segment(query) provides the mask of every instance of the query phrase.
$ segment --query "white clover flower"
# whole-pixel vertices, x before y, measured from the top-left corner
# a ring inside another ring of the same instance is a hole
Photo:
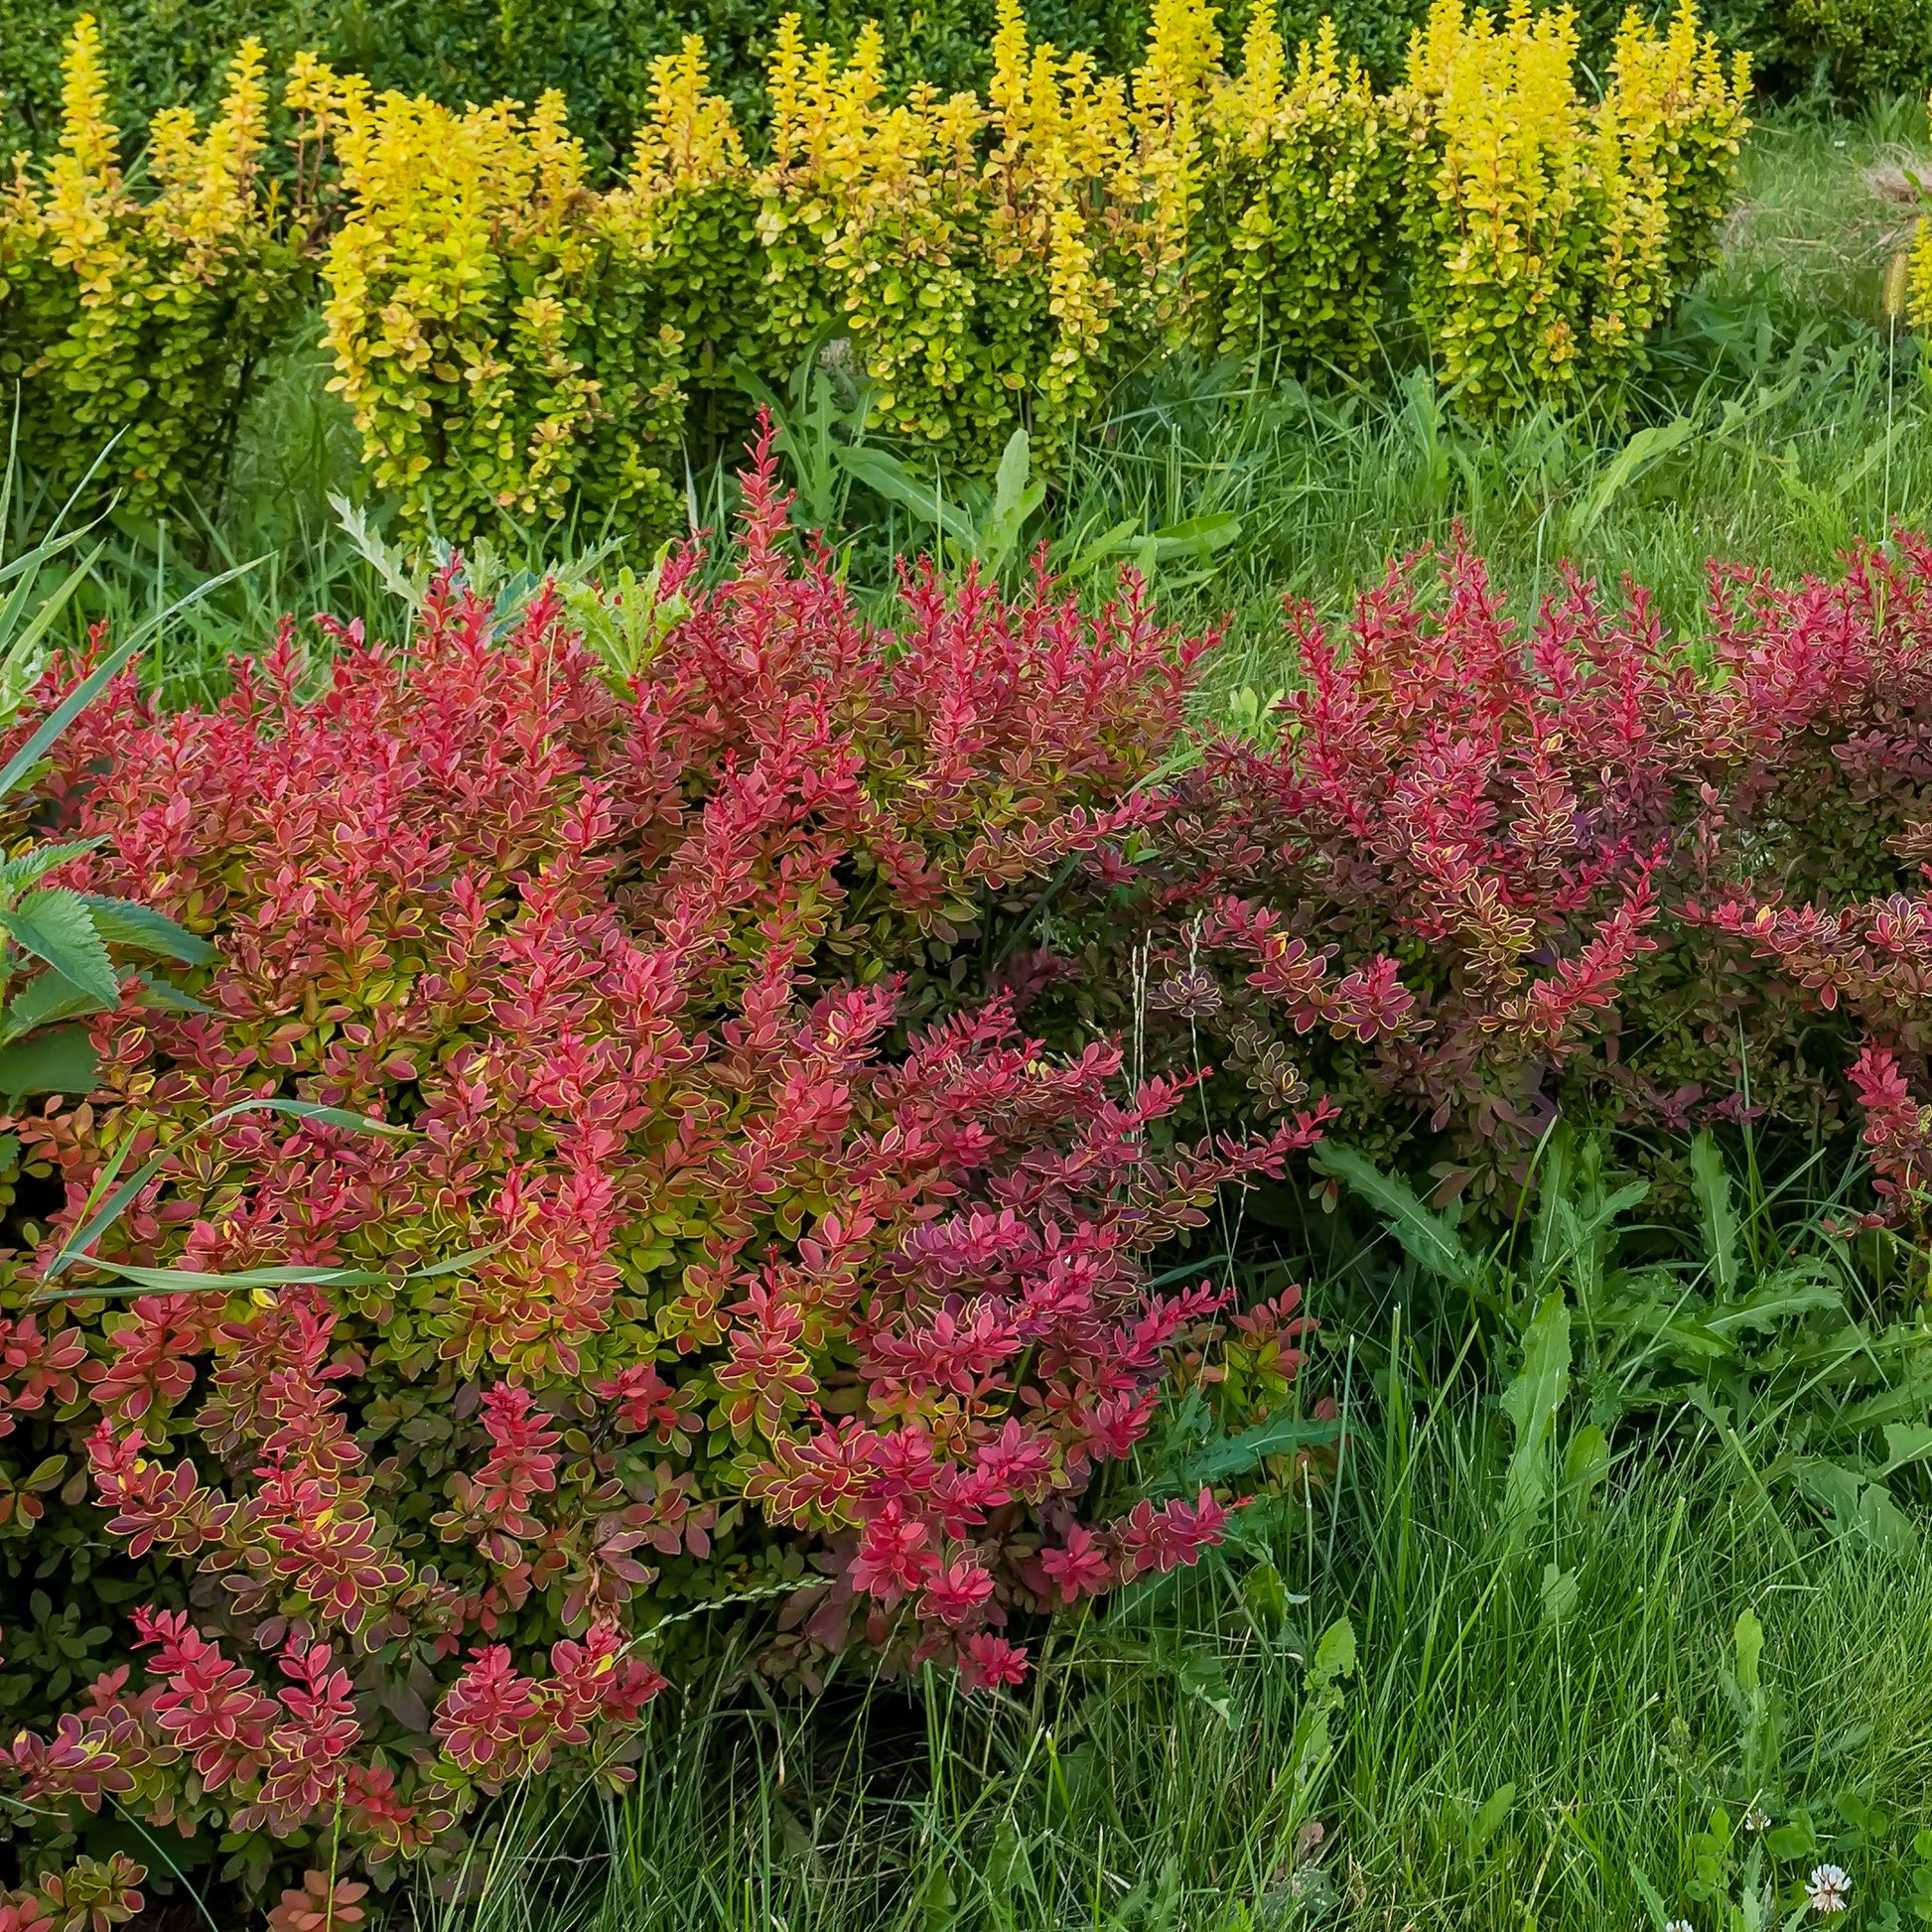
[[[1743,1830],[1754,1835],[1768,1831],[1771,1821],[1761,1806],[1753,1802],[1746,1811],[1742,1820]]]
[[[1678,1918],[1668,1921],[1663,1932],[1696,1932],[1692,1922],[1687,1919]]]
[[[1831,1863],[1819,1865],[1811,1871],[1806,1888],[1812,1911],[1821,1915],[1835,1915],[1847,1909],[1852,1883],[1850,1876],[1842,1867]]]

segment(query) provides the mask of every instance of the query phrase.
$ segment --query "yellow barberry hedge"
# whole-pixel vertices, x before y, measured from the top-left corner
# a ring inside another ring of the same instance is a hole
[[[1748,57],[1738,56],[1728,71],[1687,3],[1661,39],[1628,14],[1616,40],[1609,84],[1599,102],[1586,103],[1576,86],[1577,25],[1568,10],[1537,13],[1515,0],[1501,19],[1456,0],[1440,0],[1412,44],[1405,80],[1389,104],[1409,138],[1404,222],[1412,311],[1449,387],[1471,414],[1500,413],[1538,403],[1603,398],[1641,361],[1644,340],[1709,256],[1745,124]]]
[[[567,132],[561,95],[547,93],[526,116],[512,102],[459,111],[393,93],[374,99],[363,79],[301,60],[289,85],[289,101],[330,134],[347,209],[325,257],[325,336],[339,370],[333,382],[352,411],[372,483],[395,497],[405,520],[462,543],[501,519],[539,527],[572,513],[593,524],[614,516],[627,527],[665,524],[677,499],[685,382],[684,333],[668,315],[655,269],[659,195],[651,185],[593,191],[582,146]]]
[[[1355,60],[1341,56],[1332,22],[1323,20],[1315,45],[1302,44],[1292,71],[1269,0],[1260,0],[1249,16],[1240,75],[1215,94],[1210,119],[1216,161],[1207,188],[1214,218],[1207,226],[1213,273],[1199,292],[1208,325],[1198,332],[1224,353],[1260,349],[1297,366],[1364,367],[1374,346],[1393,256],[1404,152],[1401,134]]]
[[[846,60],[782,22],[768,68],[769,126],[755,135],[711,89],[701,41],[657,61],[626,171],[600,187],[556,97],[454,111],[298,59],[286,90],[306,147],[327,152],[335,217],[321,265],[326,336],[373,482],[415,526],[461,542],[501,522],[661,534],[679,521],[692,414],[714,432],[739,406],[742,373],[776,382],[835,341],[868,399],[873,425],[953,470],[990,474],[1017,425],[1047,463],[1127,373],[1176,350],[1262,355],[1294,373],[1362,372],[1390,324],[1411,333],[1469,415],[1614,398],[1656,325],[1706,262],[1732,189],[1749,72],[1722,65],[1689,0],[1661,34],[1628,15],[1600,100],[1579,90],[1574,17],[1514,3],[1501,17],[1443,0],[1414,39],[1403,83],[1379,96],[1328,26],[1291,57],[1269,0],[1257,0],[1232,63],[1207,5],[1156,0],[1143,63],[1124,75],[1031,38],[1018,0],[1000,0],[987,93],[889,92],[883,38],[868,28]],[[69,52],[69,135],[43,182],[22,162],[0,237],[5,367],[92,399],[90,366],[173,371],[183,450],[225,408],[258,339],[225,321],[246,301],[266,326],[295,256],[255,179],[263,109],[259,52],[243,50],[225,115],[202,137],[182,118],[156,122],[159,192],[136,197],[116,173],[91,22]],[[70,468],[112,411],[105,401],[55,426]],[[141,457],[141,488],[166,493],[182,470],[173,446]]]
[[[114,492],[132,510],[151,511],[219,471],[252,370],[289,322],[296,297],[298,257],[290,208],[264,185],[262,166],[268,97],[261,47],[249,41],[236,54],[219,113],[205,131],[186,107],[163,110],[150,126],[139,184],[124,172],[96,24],[83,15],[67,45],[61,150],[42,168],[17,155],[0,207],[0,382],[8,415],[19,398],[19,459],[59,499],[93,472],[92,492]]]

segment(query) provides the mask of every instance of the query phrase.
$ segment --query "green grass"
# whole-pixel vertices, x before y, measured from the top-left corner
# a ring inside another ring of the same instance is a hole
[[[549,1863],[534,1829],[483,1900],[451,1920],[472,1932],[568,1926],[597,1932],[987,1928],[1246,1931],[1265,1926],[1623,1928],[1647,1922],[1634,1865],[1674,1910],[1716,1926],[1716,1905],[1690,1898],[1700,1834],[1720,1806],[1736,1822],[1756,1797],[1779,1829],[1816,1840],[1766,1867],[1783,1892],[1827,1855],[1853,1871],[1863,1926],[1886,1922],[1866,1905],[1911,1897],[1914,1824],[1932,1817],[1932,1573],[1845,1542],[1794,1546],[1789,1525],[1724,1457],[1630,1458],[1594,1504],[1549,1537],[1512,1550],[1500,1519],[1503,1462],[1480,1402],[1464,1386],[1420,1411],[1379,1402],[1336,1491],[1263,1535],[1208,1582],[1152,1594],[1065,1635],[1030,1700],[986,1719],[935,1684],[798,1707],[750,1687],[705,1696],[652,1732],[637,1798],[607,1814],[606,1867]],[[1320,1629],[1349,1617],[1360,1661],[1332,1717],[1333,1764],[1311,1750],[1305,1665]],[[1737,1618],[1748,1608],[1765,1630],[1763,1679],[1781,1733],[1760,1765],[1747,1765],[1733,1680]],[[1543,1563],[1575,1566],[1577,1594],[1559,1621],[1545,1613]]]

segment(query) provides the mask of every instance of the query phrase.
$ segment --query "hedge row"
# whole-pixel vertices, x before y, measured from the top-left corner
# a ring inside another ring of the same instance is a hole
[[[428,6],[395,0],[101,0],[87,9],[70,0],[20,0],[0,13],[0,142],[46,151],[59,140],[61,48],[83,10],[95,14],[113,54],[115,92],[137,124],[180,102],[211,114],[223,89],[227,51],[249,38],[261,42],[277,70],[304,49],[368,79],[375,90],[427,96],[446,106],[560,90],[594,157],[608,163],[626,152],[653,63],[695,33],[710,49],[719,90],[747,109],[759,101],[781,12],[766,0],[683,0],[643,8],[612,0],[442,0]],[[810,0],[798,9],[805,34],[849,55],[868,18],[882,28],[890,84],[899,90],[921,79],[945,91],[985,87],[990,71],[995,0],[892,0],[861,6],[850,0]],[[1398,75],[1409,34],[1426,12],[1426,0],[1296,0],[1279,11],[1289,41],[1312,37],[1324,12],[1381,79]],[[1034,0],[1027,13],[1033,32],[1064,50],[1090,52],[1110,71],[1129,69],[1144,46],[1150,11],[1147,0]],[[1226,13],[1228,31],[1239,35],[1249,10],[1240,3]]]
[[[609,0],[444,0],[429,6],[387,0],[96,0],[95,11],[115,52],[116,92],[139,122],[178,102],[211,113],[221,92],[225,50],[253,37],[278,69],[304,48],[368,78],[375,89],[425,95],[447,105],[560,89],[595,155],[606,161],[624,153],[653,61],[696,33],[712,51],[720,89],[746,107],[759,100],[781,10],[765,0],[680,0],[643,9]],[[1780,95],[1826,86],[1845,99],[1932,88],[1932,0],[1882,8],[1867,0],[1712,0],[1707,19],[1725,49],[1751,51],[1765,90]],[[989,76],[994,0],[810,1],[800,9],[806,33],[849,55],[865,19],[876,17],[884,32],[891,83],[983,88]],[[20,0],[0,13],[0,141],[45,150],[59,136],[59,50],[82,9],[76,0]],[[1409,35],[1427,13],[1427,0],[1296,0],[1279,12],[1289,42],[1312,37],[1324,12],[1381,84],[1399,77]],[[1034,32],[1062,49],[1088,51],[1116,71],[1131,67],[1146,39],[1149,0],[1034,0],[1027,13]],[[1585,61],[1602,74],[1622,11],[1617,0],[1587,0],[1579,9]],[[1249,18],[1246,0],[1221,10],[1224,30],[1237,39]],[[1669,12],[1661,0],[1641,10],[1654,20]]]
[[[1268,9],[1256,8],[1232,64],[1205,10],[1159,0],[1141,64],[1123,75],[1030,39],[1016,0],[1001,0],[987,95],[920,88],[893,103],[882,36],[868,27],[849,62],[782,22],[766,74],[769,119],[755,145],[695,40],[652,64],[649,99],[622,178],[601,190],[559,98],[454,111],[296,56],[283,103],[294,118],[292,174],[269,180],[263,52],[246,46],[207,132],[182,108],[155,119],[143,188],[122,171],[96,24],[83,16],[66,58],[62,151],[42,168],[23,163],[0,216],[0,373],[22,377],[28,458],[47,477],[77,480],[112,428],[129,429],[104,479],[150,506],[214,467],[252,365],[318,255],[328,340],[376,488],[396,494],[405,516],[463,541],[491,521],[618,517],[633,531],[677,526],[687,418],[694,404],[729,415],[745,372],[774,384],[832,345],[867,390],[873,427],[985,474],[1021,425],[1046,462],[1127,373],[1177,348],[1266,356],[1315,376],[1364,372],[1391,317],[1421,336],[1460,407],[1474,415],[1616,401],[1652,331],[1710,258],[1734,176],[1748,70],[1725,69],[1688,0],[1661,37],[1626,19],[1599,101],[1579,91],[1576,25],[1569,13],[1496,17],[1442,0],[1412,42],[1402,83],[1378,94],[1329,25],[1293,55]]]

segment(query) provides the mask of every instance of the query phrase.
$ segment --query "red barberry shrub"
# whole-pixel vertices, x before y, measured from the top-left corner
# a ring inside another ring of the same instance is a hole
[[[1337,1100],[1343,1132],[1381,1157],[1513,1211],[1537,1141],[1557,1114],[1653,1133],[1750,1117],[1816,1136],[1837,1123],[1861,1032],[1912,1054],[1928,1044],[1932,915],[1918,872],[1932,852],[1932,550],[1903,536],[1891,553],[1856,556],[1840,579],[1781,592],[1742,572],[1714,573],[1706,664],[1662,634],[1640,590],[1613,606],[1572,581],[1525,631],[1502,611],[1479,562],[1457,549],[1437,573],[1415,559],[1361,600],[1343,643],[1299,609],[1289,619],[1303,672],[1261,741],[1221,736],[1170,788],[1126,865],[1104,855],[1062,903],[1062,950],[1102,949],[1110,963],[1086,981],[1098,1016],[1141,1029],[1154,1067],[1219,1062],[1240,1076],[1215,1090],[1262,1113],[1297,1104],[1311,1086]]]
[[[766,1663],[808,1677],[827,1653],[863,1641],[894,1667],[935,1658],[989,1689],[1025,1674],[1027,1618],[1194,1558],[1224,1520],[1211,1494],[1096,1511],[1094,1472],[1129,1455],[1151,1423],[1172,1341],[1219,1306],[1207,1289],[1154,1293],[1147,1257],[1199,1227],[1218,1189],[1282,1170],[1322,1131],[1320,1101],[1250,1139],[1181,1137],[1188,1079],[1123,1083],[1121,1051],[1103,1039],[1053,1054],[975,991],[1002,927],[1071,858],[1123,840],[1155,807],[1132,788],[1175,733],[1190,646],[1154,626],[1137,585],[1091,616],[1042,585],[1021,601],[915,574],[890,639],[863,623],[825,559],[793,562],[762,459],[730,575],[708,590],[688,553],[661,586],[691,607],[630,680],[612,679],[545,591],[507,621],[446,573],[427,598],[406,656],[345,629],[326,668],[306,663],[291,625],[213,708],[158,717],[124,679],[67,737],[34,807],[107,842],[73,867],[76,883],[142,897],[216,945],[190,983],[203,1011],[124,1010],[97,1023],[100,1086],[13,1120],[19,1173],[2,1297],[9,1571],[95,1592],[114,1628],[77,1707],[18,1688],[3,1770],[33,1816],[75,1824],[107,1806],[228,1846],[249,1883],[326,1831],[378,1875],[396,1857],[457,1847],[476,1795],[560,1766],[621,1779],[646,1703],[704,1640],[704,1605],[783,1593],[786,1632]],[[1367,1038],[1390,1010],[1385,988],[1339,984],[1311,992]],[[160,1168],[98,1237],[89,1191],[159,1156]],[[89,1249],[37,1304],[64,1240]],[[290,1926],[317,1914],[308,1883],[276,1909]],[[217,1279],[294,1267],[310,1282]]]

